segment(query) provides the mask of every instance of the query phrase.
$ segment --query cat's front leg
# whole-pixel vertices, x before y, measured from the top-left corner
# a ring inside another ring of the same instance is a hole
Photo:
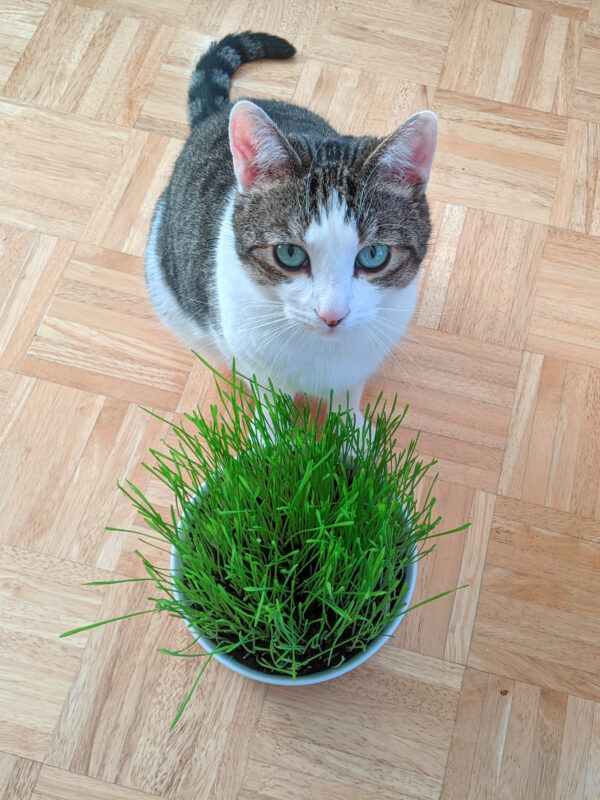
[[[255,412],[252,424],[252,430],[260,443],[264,444],[267,439],[275,441],[285,421],[278,416],[278,419],[274,420],[269,408],[273,403],[274,399],[269,382],[269,377],[265,374],[254,374],[252,391],[257,397],[258,402],[260,406],[260,411]],[[278,385],[272,388],[278,394],[287,394],[293,397],[293,393],[286,388]],[[292,420],[291,409],[290,411],[290,425]]]
[[[375,434],[375,425],[371,423],[365,428],[365,418],[360,408],[365,382],[362,382],[353,386],[345,392],[334,393],[332,403],[332,410],[348,410],[354,417],[356,430],[359,431],[365,430],[365,435],[369,441],[373,441]],[[359,437],[359,442],[361,441],[361,437]]]
[[[331,405],[331,410],[335,411],[339,410],[348,411],[354,415],[356,427],[361,428],[364,421],[364,416],[360,409],[361,400],[365,385],[365,382],[360,382],[343,391],[334,392]]]

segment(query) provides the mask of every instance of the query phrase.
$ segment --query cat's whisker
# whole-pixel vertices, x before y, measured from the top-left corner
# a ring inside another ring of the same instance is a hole
[[[259,335],[259,340],[263,345],[266,343],[270,343],[274,341],[289,330],[297,327],[296,323],[291,320],[286,320],[284,324],[280,325],[269,331],[265,331]]]
[[[449,315],[466,309],[467,305],[456,306],[445,311],[441,312],[437,310],[438,307],[433,305],[429,306],[417,305],[413,308],[399,308],[395,306],[378,306],[378,311],[387,311],[401,313],[406,313],[411,312],[414,314],[421,312],[425,312],[438,313],[442,315]]]
[[[441,352],[439,348],[429,344],[416,337],[407,329],[403,335],[403,337],[412,342],[421,346],[426,347],[438,353]]]
[[[388,362],[390,362],[403,373],[405,373],[405,368],[397,358],[393,351],[380,336],[378,331],[373,327],[367,326],[372,337],[377,344],[378,354],[380,356],[383,350],[385,354],[380,366],[384,373],[384,376],[389,379],[395,377],[388,374],[387,369]]]
[[[285,321],[281,314],[274,314],[272,318],[267,320],[263,318],[257,318],[256,322],[253,320],[247,321],[246,325],[240,327],[238,330],[239,334],[245,335],[256,331],[266,327],[271,327]]]
[[[276,369],[280,357],[284,350],[293,340],[296,335],[298,335],[299,331],[298,327],[295,325],[291,325],[281,331],[279,335],[282,335],[283,333],[287,333],[291,330],[290,334],[281,344],[277,351],[272,357],[271,362]]]
[[[390,355],[395,355],[394,350],[398,350],[402,355],[410,361],[430,379],[431,379],[431,375],[428,371],[403,349],[401,345],[402,337],[398,340],[390,335],[384,330],[380,330],[379,332],[384,342],[389,344],[390,350]]]

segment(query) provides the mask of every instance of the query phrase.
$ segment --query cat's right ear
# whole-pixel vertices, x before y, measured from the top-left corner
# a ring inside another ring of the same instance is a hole
[[[229,137],[234,169],[240,191],[244,192],[261,183],[278,181],[292,176],[292,164],[298,157],[289,143],[268,115],[260,107],[249,101],[243,100],[237,102],[231,110],[229,124]]]
[[[409,118],[400,129],[386,138],[368,159],[376,158],[379,168],[379,177],[385,183],[410,185],[423,188],[427,186],[438,139],[438,119],[432,111],[422,111]]]

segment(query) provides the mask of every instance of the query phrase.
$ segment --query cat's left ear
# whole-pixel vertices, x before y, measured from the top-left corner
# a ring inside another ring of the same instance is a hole
[[[241,192],[247,191],[258,184],[277,181],[293,176],[292,163],[299,158],[285,137],[266,113],[260,107],[249,101],[243,100],[237,102],[231,110],[229,125],[229,138],[233,161],[234,170],[238,183],[238,187]]]
[[[427,187],[432,164],[436,149],[438,134],[438,117],[431,111],[423,111],[412,116],[397,131],[386,138],[373,153],[369,160],[376,158],[378,162],[380,180],[391,183]]]

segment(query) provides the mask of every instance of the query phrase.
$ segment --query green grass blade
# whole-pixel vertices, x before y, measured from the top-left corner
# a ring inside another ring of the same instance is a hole
[[[158,609],[150,609],[142,611],[130,613],[125,615],[97,622],[59,634],[59,638],[64,638],[78,633],[105,625],[114,622],[149,613],[156,613]]]

